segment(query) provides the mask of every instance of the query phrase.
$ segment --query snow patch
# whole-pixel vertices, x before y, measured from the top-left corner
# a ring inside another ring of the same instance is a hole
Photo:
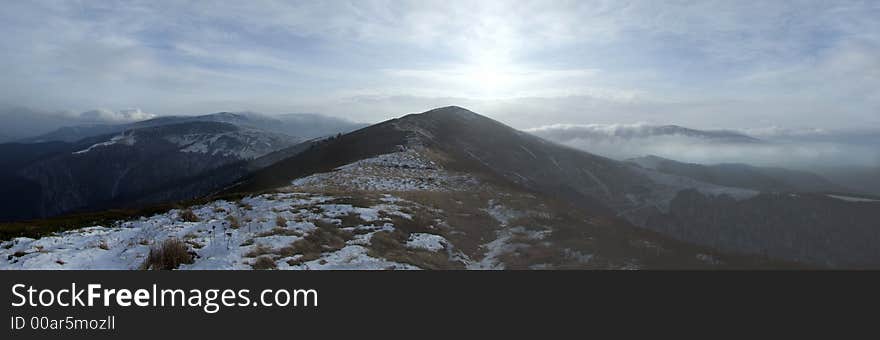
[[[470,190],[480,184],[475,178],[467,174],[450,172],[440,168],[437,164],[413,149],[383,155],[354,162],[340,167],[331,172],[315,174],[291,181],[293,188],[324,188],[333,187],[369,191],[459,191]]]
[[[135,144],[135,139],[132,133],[127,134],[124,132],[121,134],[113,137],[108,141],[103,142],[95,144],[90,146],[86,149],[74,152],[72,154],[84,154],[89,152],[96,148],[104,147],[113,145],[118,144],[130,146]]]
[[[434,252],[444,249],[449,242],[443,237],[438,235],[423,233],[412,233],[407,241],[406,246],[410,248],[417,249],[422,249]]]

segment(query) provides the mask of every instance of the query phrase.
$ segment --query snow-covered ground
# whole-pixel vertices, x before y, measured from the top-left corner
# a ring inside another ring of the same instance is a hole
[[[335,197],[311,193],[278,193],[244,198],[237,202],[220,200],[190,208],[198,218],[198,222],[186,222],[181,217],[181,210],[174,210],[148,217],[122,222],[115,226],[93,226],[59,233],[38,239],[18,238],[0,243],[0,269],[137,269],[141,267],[151,248],[170,238],[182,239],[195,256],[193,264],[182,264],[179,269],[251,269],[257,257],[269,257],[277,269],[419,269],[414,265],[395,262],[369,255],[370,238],[377,232],[396,230],[389,216],[408,217],[400,208],[409,202],[396,197],[386,196],[376,206],[362,207],[334,202]],[[339,247],[325,251],[315,258],[300,262],[302,255],[287,250],[295,243],[318,231],[316,223],[350,233],[353,237]],[[436,252],[450,243],[442,236],[430,234],[413,234],[406,246]],[[358,222],[344,225],[344,217]]]
[[[510,222],[515,219],[526,215],[526,213],[511,209],[493,200],[489,200],[487,209],[484,209],[489,215],[499,223],[499,230],[496,231],[496,239],[482,245],[482,248],[485,252],[483,257],[480,261],[468,263],[467,269],[492,270],[501,270],[506,268],[500,259],[500,256],[506,253],[513,252],[526,245],[511,243],[510,241],[515,234],[525,235],[529,239],[539,239],[545,236],[543,233],[530,231],[520,226],[512,226]]]
[[[331,172],[315,174],[304,178],[297,179],[292,182],[292,187],[319,188],[333,188],[370,191],[461,191],[474,189],[480,183],[472,176],[465,174],[448,171],[426,157],[422,156],[417,150],[411,148],[404,151],[381,155],[376,157],[362,160],[340,167]]]

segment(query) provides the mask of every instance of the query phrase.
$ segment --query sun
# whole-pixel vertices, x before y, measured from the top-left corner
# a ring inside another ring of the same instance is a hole
[[[473,68],[469,75],[472,81],[481,89],[490,92],[496,92],[503,88],[506,85],[508,78],[502,71],[489,67],[482,66],[480,67]]]
[[[467,87],[482,96],[502,96],[508,93],[517,82],[517,74],[513,67],[508,64],[487,62],[480,62],[468,66],[464,68],[463,75],[464,80],[467,84]]]

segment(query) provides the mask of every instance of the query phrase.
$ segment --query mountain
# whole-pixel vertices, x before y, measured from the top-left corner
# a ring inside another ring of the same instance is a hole
[[[220,112],[211,114],[192,116],[164,116],[136,122],[123,124],[101,124],[66,126],[41,135],[21,140],[21,142],[32,143],[36,142],[57,141],[73,142],[84,138],[120,132],[125,130],[193,122],[211,122],[226,123],[245,128],[257,129],[269,132],[308,139],[350,131],[364,126],[363,125],[336,118],[314,114],[288,114],[273,116],[247,112],[238,113],[226,112]]]
[[[445,107],[379,123],[352,132],[305,143],[263,156],[272,157],[252,166],[232,185],[214,186],[221,192],[156,214],[136,216],[41,238],[37,231],[70,228],[50,222],[6,227],[35,237],[4,242],[0,248],[0,268],[154,268],[146,254],[171,246],[188,256],[172,267],[183,269],[531,269],[576,268],[617,269],[797,268],[801,267],[880,268],[880,250],[875,246],[880,237],[874,223],[880,215],[880,200],[862,195],[844,194],[769,192],[733,187],[667,173],[556,144],[459,107]],[[180,244],[152,244],[157,239],[181,239]],[[125,134],[110,146],[127,143]]]
[[[835,184],[819,175],[804,171],[800,171],[774,167],[757,167],[744,164],[733,163],[709,165],[704,165],[680,162],[652,155],[626,160],[641,167],[654,170],[668,174],[691,178],[703,182],[731,187],[752,189],[764,192],[840,192],[853,191],[840,185]]]
[[[236,179],[227,177],[224,181],[208,180],[210,172],[255,159],[298,143],[303,139],[217,122],[185,122],[181,123],[132,129],[110,135],[87,138],[73,143],[55,142],[24,144],[2,144],[0,162],[4,164],[3,181],[15,185],[4,186],[0,195],[15,201],[2,210],[2,219],[21,219],[52,216],[78,210],[126,206],[138,203],[162,201],[196,197]],[[200,183],[198,187],[187,186],[191,182]]]
[[[763,255],[778,259],[817,265],[855,267],[880,265],[880,251],[874,246],[880,237],[872,222],[880,216],[877,202],[871,199],[855,202],[820,194],[776,194],[722,185],[644,168],[630,163],[617,161],[553,143],[460,108],[448,107],[391,120],[344,135],[254,173],[229,192],[265,190],[283,185],[297,178],[320,172],[326,172],[362,159],[398,151],[402,147],[420,146],[440,155],[445,167],[465,173],[476,174],[495,182],[571,202],[581,211],[593,214],[618,216],[633,224],[679,240],[712,247],[727,252]]]
[[[130,124],[94,124],[92,125],[84,125],[64,126],[44,134],[17,140],[16,142],[23,143],[38,143],[58,141],[63,142],[73,142],[87,138],[92,137],[116,133],[124,131]]]
[[[651,182],[626,164],[561,147],[458,107],[448,107],[391,120],[348,133],[296,146],[299,152],[280,152],[281,161],[255,171],[219,195],[169,210],[34,239],[19,238],[0,244],[0,268],[101,268],[106,269],[169,268],[149,261],[148,253],[171,247],[189,255],[170,267],[185,269],[529,269],[757,268],[792,267],[789,263],[770,260],[760,256],[731,255],[681,241],[630,224],[604,205],[603,199],[626,200],[614,192],[628,189],[630,178]],[[557,165],[535,160],[551,155]],[[171,238],[180,243],[152,243]],[[570,187],[555,187],[570,182]],[[606,180],[597,184],[597,176]]]

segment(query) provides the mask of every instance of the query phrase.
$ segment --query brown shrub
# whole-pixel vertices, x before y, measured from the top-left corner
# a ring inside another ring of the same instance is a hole
[[[178,268],[180,264],[189,264],[193,263],[193,256],[189,253],[188,248],[185,243],[175,238],[169,238],[156,247],[151,248],[150,251],[141,268],[145,270],[172,270]]]

